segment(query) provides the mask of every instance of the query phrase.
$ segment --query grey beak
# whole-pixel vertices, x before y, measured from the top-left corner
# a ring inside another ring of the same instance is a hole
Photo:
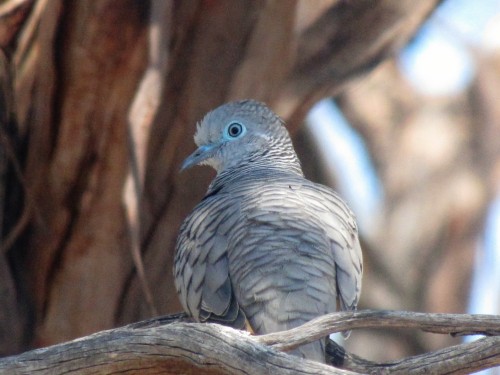
[[[183,163],[180,170],[181,172],[191,167],[199,164],[204,161],[208,159],[212,156],[212,152],[216,146],[214,145],[202,145],[186,158]]]

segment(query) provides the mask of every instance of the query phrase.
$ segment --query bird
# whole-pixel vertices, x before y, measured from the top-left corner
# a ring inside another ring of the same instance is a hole
[[[247,324],[255,334],[264,334],[291,329],[317,317],[338,310],[355,310],[360,296],[362,272],[362,256],[355,216],[345,202],[334,190],[305,178],[297,155],[283,120],[263,103],[250,99],[225,103],[207,113],[198,124],[194,139],[198,147],[182,164],[181,171],[197,165],[206,165],[215,169],[216,175],[211,182],[205,195],[183,222],[177,239],[174,260],[174,280],[179,299],[186,313],[198,322],[213,322],[244,330]],[[325,363],[325,338],[296,348],[290,354]]]

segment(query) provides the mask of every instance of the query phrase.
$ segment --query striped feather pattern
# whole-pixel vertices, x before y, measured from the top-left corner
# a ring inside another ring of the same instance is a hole
[[[362,258],[354,215],[340,197],[330,189],[305,179],[285,128],[279,118],[261,104],[251,101],[251,110],[265,112],[262,116],[235,115],[230,110],[235,103],[221,107],[224,113],[210,113],[200,124],[196,140],[199,145],[212,144],[222,138],[223,125],[229,121],[224,118],[234,116],[247,127],[247,132],[239,143],[221,142],[215,156],[220,159],[211,164],[219,167],[217,176],[210,185],[206,196],[195,208],[182,225],[177,244],[174,269],[176,286],[184,309],[198,321],[214,321],[243,329],[246,319],[257,334],[280,331],[295,327],[318,316],[335,311],[338,299],[340,308],[348,310],[355,309],[360,295],[362,268]],[[294,354],[324,362],[324,339],[297,349]],[[237,102],[236,110],[249,102]],[[252,144],[266,141],[266,147]],[[259,129],[267,136],[258,138]],[[260,123],[253,118],[261,118],[265,123]]]

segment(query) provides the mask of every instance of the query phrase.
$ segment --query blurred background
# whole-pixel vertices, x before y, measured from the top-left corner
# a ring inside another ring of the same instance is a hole
[[[460,0],[448,0],[443,2],[422,26],[413,39],[391,60],[386,62],[370,75],[352,83],[337,97],[322,100],[313,107],[306,118],[306,126],[303,130],[308,140],[307,149],[316,149],[321,163],[317,178],[339,190],[357,214],[361,232],[370,249],[368,263],[374,255],[377,268],[370,264],[367,273],[376,272],[372,277],[383,285],[372,292],[372,284],[364,287],[362,307],[441,312],[464,312],[500,315],[500,119],[497,115],[500,96],[495,87],[499,84],[498,56],[500,49],[500,1],[471,2]],[[390,338],[391,334],[401,337],[401,331],[385,332],[382,346],[379,331],[368,334],[356,332],[347,346],[356,351],[358,347],[377,358],[387,356],[387,346],[397,345],[392,350],[402,357],[408,349]],[[441,347],[450,341],[449,337],[409,333],[408,345],[415,348]],[[461,225],[468,226],[467,233],[459,234]],[[500,373],[500,368],[483,373]]]
[[[196,122],[209,110],[231,99],[252,98],[267,102],[287,123],[308,178],[335,187],[346,199],[358,217],[364,253],[365,270],[360,308],[459,313],[500,314],[500,0],[474,2],[463,0],[382,1],[358,2],[338,0],[257,1],[211,0],[170,1],[96,0],[72,3],[59,0],[0,0],[0,226],[1,230],[0,277],[0,355],[8,355],[154,316],[180,311],[171,275],[173,248],[180,222],[202,197],[214,172],[202,167],[178,174],[179,164],[194,148],[193,137]],[[356,330],[346,344],[351,352],[371,360],[387,361],[459,343],[461,339],[406,330]]]

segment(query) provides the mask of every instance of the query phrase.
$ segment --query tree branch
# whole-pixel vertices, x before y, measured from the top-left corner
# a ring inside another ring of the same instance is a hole
[[[442,0],[425,0],[416,2],[411,0],[376,0],[372,1],[337,1],[314,22],[302,32],[297,41],[297,55],[285,86],[273,107],[286,118],[289,127],[294,128],[298,126],[311,106],[320,99],[331,94],[353,78],[369,71],[382,61],[406,44],[429,15]]]
[[[17,356],[0,359],[0,371],[19,374],[44,374],[73,373],[78,374],[101,373],[110,374],[127,372],[129,374],[156,374],[160,373],[173,374],[185,373],[208,374],[293,374],[297,373],[308,374],[352,374],[352,372],[333,368],[329,366],[280,353],[253,340],[248,333],[215,324],[178,323],[158,327],[133,329],[126,327],[97,333],[81,339],[43,349],[34,350]]]
[[[317,340],[326,334],[363,328],[416,328],[427,332],[457,335],[466,335],[481,334],[491,336],[500,334],[500,316],[488,315],[454,314],[424,313],[400,311],[374,310],[365,310],[350,312],[337,312],[319,317],[299,327],[286,331],[264,335],[256,338],[261,343],[272,346],[279,350],[291,350],[303,344]]]
[[[377,363],[369,361],[347,352],[339,345],[330,339],[327,345],[327,362],[336,367],[344,368],[354,372],[376,374],[383,374],[387,373],[396,374],[451,374],[467,374],[484,369],[494,367],[500,365],[500,337],[486,337],[470,343],[461,344],[446,348],[433,352],[410,357],[395,361],[386,363]]]
[[[157,318],[132,324],[121,328],[100,332],[77,340],[0,359],[0,370],[11,371],[18,374],[39,373],[46,374],[73,372],[78,374],[123,372],[147,374],[162,371],[169,373],[230,374],[351,374],[355,372],[368,373],[426,373],[441,374],[454,373],[463,374],[500,365],[500,316],[476,315],[442,314],[366,310],[357,312],[340,312],[323,316],[292,330],[261,336],[251,336],[247,333],[214,324],[187,323],[189,319],[183,314]],[[348,353],[332,341],[327,344],[327,356],[328,362],[344,370],[287,355],[276,350],[289,350],[297,346],[326,336],[330,333],[359,328],[388,328],[418,328],[429,332],[459,334],[479,333],[498,336],[483,338],[471,343],[461,344],[437,351],[382,364],[368,361]]]

